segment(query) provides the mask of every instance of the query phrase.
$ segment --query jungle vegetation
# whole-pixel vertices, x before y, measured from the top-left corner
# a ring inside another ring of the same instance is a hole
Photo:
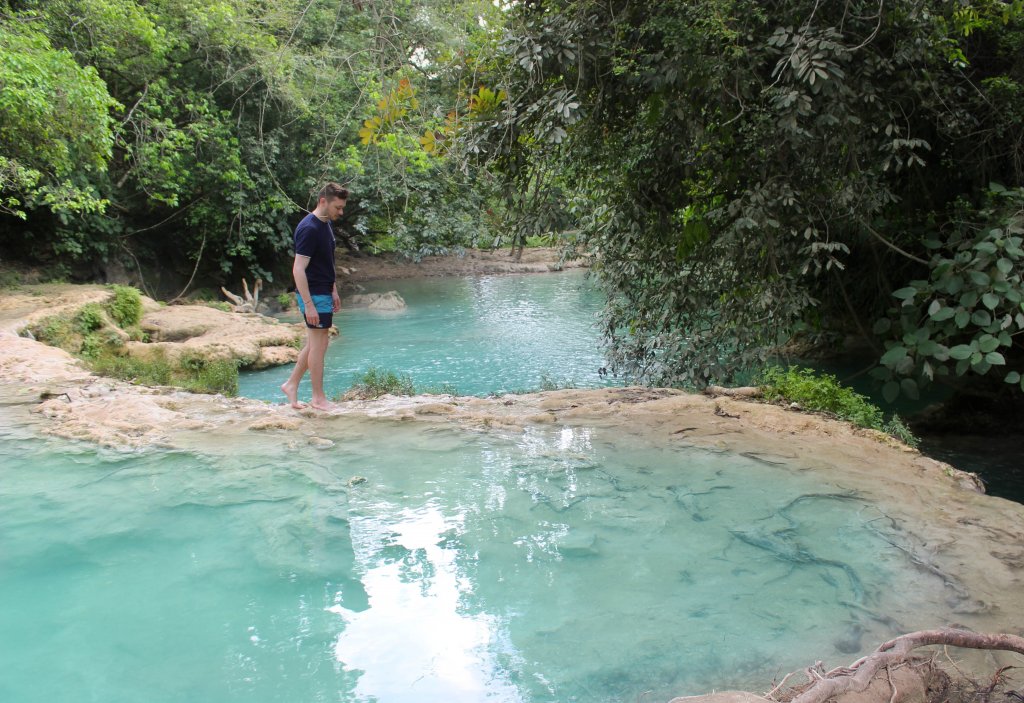
[[[0,3],[0,242],[3,260],[31,261],[55,271],[101,278],[114,269],[173,272],[175,281],[282,276],[293,224],[324,178],[347,182],[355,193],[340,229],[352,245],[417,254],[545,237],[592,257],[592,272],[610,296],[603,323],[612,369],[645,383],[698,386],[736,381],[772,362],[782,346],[837,349],[864,344],[886,398],[916,397],[925,385],[941,381],[971,393],[1020,397],[1024,387],[1024,0],[650,0],[512,0],[508,2],[415,0],[10,0]]]

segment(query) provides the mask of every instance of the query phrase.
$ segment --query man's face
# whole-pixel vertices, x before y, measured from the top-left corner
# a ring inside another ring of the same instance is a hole
[[[326,201],[326,214],[330,221],[335,221],[343,214],[346,203],[346,200],[339,198],[334,198]]]

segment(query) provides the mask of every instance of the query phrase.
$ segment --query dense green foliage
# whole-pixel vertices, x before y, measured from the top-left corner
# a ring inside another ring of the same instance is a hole
[[[1024,245],[1024,0],[786,0],[767,4],[753,0],[532,0],[517,3],[441,0],[279,0],[0,0],[0,243],[4,258],[42,264],[58,275],[123,278],[127,269],[143,285],[219,284],[239,277],[286,278],[292,229],[317,186],[327,178],[350,184],[354,194],[340,227],[342,243],[375,251],[395,249],[418,255],[498,242],[510,230],[515,244],[556,239],[588,253],[610,299],[603,322],[612,368],[636,381],[676,385],[730,382],[763,366],[791,341],[836,348],[853,336],[871,344],[884,394],[915,397],[928,382],[947,382],[978,393],[1024,391]]]
[[[217,284],[247,276],[271,281],[288,275],[292,229],[326,179],[347,183],[354,194],[340,228],[342,244],[372,248],[379,239],[386,247],[421,253],[476,242],[487,192],[440,153],[427,154],[418,137],[472,85],[461,78],[465,60],[489,34],[474,18],[500,12],[488,3],[320,0],[0,0],[0,243],[4,259],[43,265],[56,277],[125,278],[173,294],[191,279]],[[359,134],[365,121],[379,120],[371,135]]]
[[[752,0],[655,0],[647,3],[539,0],[515,6],[504,46],[507,59],[493,81],[509,95],[509,107],[474,135],[473,147],[490,154],[492,166],[520,185],[522,192],[563,190],[565,207],[582,242],[595,256],[595,269],[612,298],[604,322],[614,368],[638,380],[672,384],[727,382],[768,362],[778,345],[794,338],[835,348],[852,333],[874,344],[887,394],[916,395],[921,385],[940,378],[975,387],[981,377],[1022,387],[1020,246],[1024,149],[1024,4],[1018,0],[869,0],[756,2]]]
[[[763,371],[758,382],[764,396],[769,401],[795,403],[805,410],[826,413],[865,428],[883,431],[911,446],[918,446],[918,441],[898,416],[893,415],[887,422],[882,411],[867,398],[842,385],[833,375],[816,373],[811,369],[803,369],[792,367],[785,369],[772,365]]]

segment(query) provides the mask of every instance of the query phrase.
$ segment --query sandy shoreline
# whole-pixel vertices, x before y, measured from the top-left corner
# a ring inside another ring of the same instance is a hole
[[[586,268],[587,262],[583,259],[563,260],[560,249],[551,247],[524,248],[521,257],[517,262],[508,248],[493,250],[469,250],[445,256],[428,256],[417,262],[395,254],[353,256],[350,252],[339,250],[337,261],[342,286],[354,286],[367,281],[424,277],[542,273],[577,268]]]

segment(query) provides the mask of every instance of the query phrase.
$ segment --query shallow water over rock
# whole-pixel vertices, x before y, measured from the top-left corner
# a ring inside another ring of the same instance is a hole
[[[6,429],[0,443],[0,601],[18,606],[0,611],[1,692],[7,701],[72,700],[86,692],[96,700],[553,701],[661,700],[717,688],[762,686],[783,667],[798,668],[829,654],[846,661],[899,631],[950,618],[965,603],[940,575],[923,570],[902,547],[907,537],[867,499],[809,473],[759,458],[650,441],[611,430],[580,427],[534,427],[518,433],[480,432],[449,426],[352,418],[320,449],[281,438],[220,439],[211,451],[113,453]]]

